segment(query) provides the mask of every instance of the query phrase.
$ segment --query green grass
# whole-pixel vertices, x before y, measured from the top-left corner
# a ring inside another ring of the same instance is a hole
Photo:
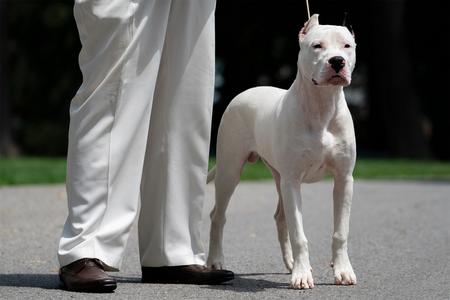
[[[20,157],[22,158],[14,158],[10,159],[0,158],[0,185],[38,184],[61,183],[65,181],[66,167],[66,162],[65,158]]]
[[[450,162],[428,161],[419,161],[392,159],[358,159],[354,174],[356,179],[386,179],[413,180],[431,180],[450,181]],[[0,185],[40,184],[57,183],[63,183],[65,179],[66,162],[64,158],[48,158],[22,157],[20,158],[10,159],[0,158]],[[254,164],[246,164],[242,177],[243,180],[260,180],[271,179],[271,174],[261,161]],[[213,158],[210,162],[210,166],[215,165]]]
[[[430,161],[423,161],[396,159],[358,159],[356,165],[354,172],[355,179],[386,179],[409,180],[450,180],[450,162]],[[245,180],[258,180],[271,179],[272,177],[270,172],[261,161],[256,162],[258,163],[252,164],[247,163],[243,170],[242,179]]]
[[[354,173],[354,178],[371,179],[392,179],[415,180],[450,180],[450,162],[436,161],[422,161],[398,159],[358,159],[356,165]]]

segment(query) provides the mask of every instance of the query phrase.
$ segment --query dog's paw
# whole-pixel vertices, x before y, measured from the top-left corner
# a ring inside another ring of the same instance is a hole
[[[331,264],[332,267],[334,272],[335,284],[340,285],[355,285],[357,282],[356,276],[354,272],[350,262],[348,258],[337,258]]]
[[[223,259],[208,259],[207,264],[207,266],[214,270],[222,270],[224,268],[224,264]]]
[[[290,287],[294,289],[310,289],[314,287],[314,283],[312,274],[312,270],[311,266],[306,268],[301,268],[301,270],[294,270],[292,274],[291,280]]]
[[[293,260],[291,256],[290,258],[283,258],[284,263],[289,272],[291,273],[293,269],[294,260]]]
[[[222,270],[223,268],[223,263],[219,262],[214,262],[216,263],[213,263],[210,265],[211,269],[216,270]]]

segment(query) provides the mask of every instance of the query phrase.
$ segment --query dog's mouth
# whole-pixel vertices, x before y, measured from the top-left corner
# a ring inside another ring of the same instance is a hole
[[[320,79],[318,80],[314,78],[312,78],[312,83],[317,86],[330,86],[328,85],[337,86],[348,86],[350,83],[351,79],[347,77],[345,72],[339,72],[341,73],[328,74],[324,76]]]
[[[327,80],[329,84],[334,85],[347,85],[349,84],[349,80],[344,76],[340,74],[334,74]]]

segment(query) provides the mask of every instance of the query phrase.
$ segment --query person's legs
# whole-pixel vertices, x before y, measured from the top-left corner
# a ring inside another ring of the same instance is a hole
[[[106,270],[115,270],[119,269],[130,230],[138,209],[141,178],[154,92],[164,41],[170,6],[170,1],[162,0],[76,0],[74,12],[83,48],[80,54],[80,65],[83,75],[83,83],[72,102],[70,108],[70,119],[67,182],[68,206],[69,213],[60,242],[58,252],[60,265],[65,266],[82,258],[96,258],[102,261]]]
[[[214,61],[215,57],[214,22],[215,1],[207,0],[172,0],[160,71],[158,77],[152,111],[141,189],[141,210],[139,220],[139,244],[142,267],[153,267],[187,265],[204,265],[205,261],[204,249],[200,237],[200,230],[203,200],[205,195],[214,83]]]

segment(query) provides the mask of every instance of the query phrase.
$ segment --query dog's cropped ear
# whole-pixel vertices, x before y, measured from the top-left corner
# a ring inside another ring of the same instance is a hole
[[[317,14],[312,15],[309,20],[305,23],[304,22],[304,27],[300,30],[299,35],[299,40],[301,43],[304,39],[307,33],[314,27],[320,24],[318,19],[319,15]]]
[[[352,26],[350,25],[348,25],[346,26],[348,30],[349,30],[355,40],[356,37],[355,36],[355,33]]]
[[[353,36],[355,39],[355,34],[351,24],[349,24],[348,19],[348,13],[346,12],[344,12],[344,18],[342,26],[347,28]]]

